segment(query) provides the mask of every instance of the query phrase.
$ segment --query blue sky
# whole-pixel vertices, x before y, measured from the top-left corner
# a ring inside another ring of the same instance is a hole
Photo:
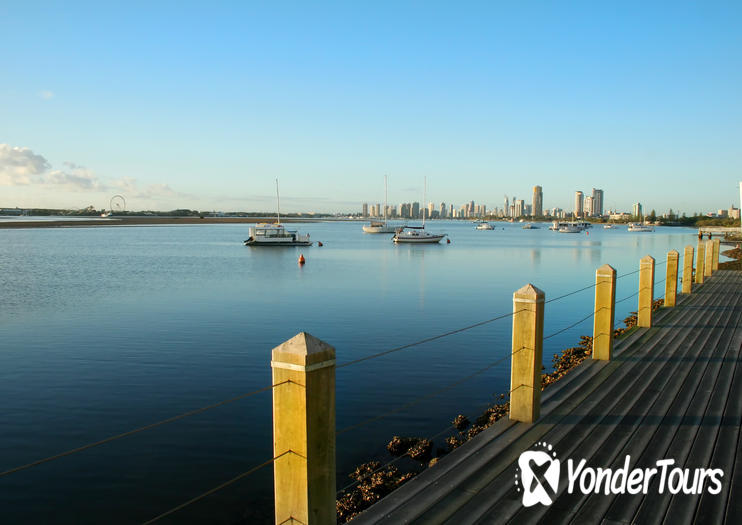
[[[459,204],[471,200],[501,207],[504,194],[529,200],[533,184],[544,186],[544,206],[571,208],[575,190],[605,189],[605,206],[627,210],[638,200],[648,209],[713,210],[739,204],[738,184],[742,171],[742,3],[548,2],[366,2],[160,3],[156,6],[132,1],[115,8],[101,2],[0,4],[0,49],[4,50],[0,78],[0,206],[104,207],[115,192],[125,194],[130,209],[171,209],[272,210],[274,179],[280,177],[283,209],[297,211],[358,211],[363,201],[383,201],[383,175],[389,174],[390,203],[421,200],[423,175],[428,177],[428,199]]]

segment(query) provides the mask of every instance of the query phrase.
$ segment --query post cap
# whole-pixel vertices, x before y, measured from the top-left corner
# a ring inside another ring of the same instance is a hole
[[[518,290],[513,294],[514,299],[524,300],[530,302],[543,302],[545,297],[545,293],[541,290],[533,285],[529,283]]]
[[[642,258],[641,257],[640,264],[643,265],[654,265],[655,259],[649,255],[647,255]]]
[[[613,267],[608,264],[604,264],[596,270],[596,276],[607,277],[615,277],[617,271]]]
[[[272,363],[281,363],[306,367],[335,359],[335,348],[306,332],[301,332],[292,338],[286,341],[272,350]]]
[[[677,258],[679,257],[679,253],[677,250],[673,249],[674,250],[670,250],[667,255],[669,259],[670,258],[673,257],[673,258]]]

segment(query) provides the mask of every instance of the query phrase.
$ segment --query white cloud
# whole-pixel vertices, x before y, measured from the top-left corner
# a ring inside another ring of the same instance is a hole
[[[50,172],[45,176],[44,181],[47,184],[69,187],[76,190],[89,190],[91,191],[107,189],[89,169],[67,162],[63,164],[68,168],[65,170],[55,170]]]
[[[39,97],[45,100],[53,99],[55,95],[52,91],[48,90],[43,90],[38,93]]]
[[[29,185],[35,182],[40,182],[45,172],[50,169],[50,164],[43,156],[35,154],[30,148],[12,147],[7,144],[0,144],[0,185],[11,186]]]
[[[171,203],[193,198],[190,194],[178,192],[166,184],[153,184],[142,186],[134,177],[123,177],[116,179],[100,178],[94,171],[73,162],[64,162],[60,168],[54,169],[44,156],[34,153],[31,149],[22,147],[13,147],[8,144],[0,144],[0,186],[33,186],[38,189],[57,193],[106,192],[119,193],[129,198],[167,206]]]

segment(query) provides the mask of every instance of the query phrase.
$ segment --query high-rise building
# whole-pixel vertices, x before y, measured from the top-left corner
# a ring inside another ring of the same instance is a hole
[[[453,204],[450,204],[449,207],[449,211],[448,216],[451,218],[455,218],[455,208]]]
[[[420,218],[420,205],[417,201],[412,203],[411,212],[411,218],[415,219]]]
[[[364,217],[368,217],[368,203],[363,203],[362,208],[362,216]]]
[[[519,217],[523,216],[525,212],[525,204],[523,199],[519,199],[521,200],[515,200],[514,203],[514,207],[515,207],[513,216],[516,218]]]
[[[509,204],[509,199],[506,195],[504,198],[504,209],[503,207],[504,212],[504,216],[509,216],[510,205]]]
[[[632,216],[637,217],[643,216],[642,215],[642,204],[637,202],[633,205],[632,210]]]
[[[590,196],[585,196],[584,201],[584,213],[586,217],[592,217],[594,214],[594,202],[592,197]]]
[[[441,218],[445,218],[446,216],[446,206],[444,202],[441,202],[440,205],[439,209],[439,213]]]
[[[574,213],[575,217],[581,217],[584,215],[583,200],[583,192],[579,191],[576,191],[575,194],[574,209]]]
[[[427,218],[431,218],[433,217],[433,213],[435,209],[435,206],[433,202],[429,202],[428,207],[427,206],[428,211]]]
[[[593,215],[595,216],[602,217],[604,212],[604,193],[602,189],[597,189],[593,188],[592,191]]]
[[[543,215],[543,197],[542,186],[536,185],[533,189],[532,212],[533,216],[539,217]]]

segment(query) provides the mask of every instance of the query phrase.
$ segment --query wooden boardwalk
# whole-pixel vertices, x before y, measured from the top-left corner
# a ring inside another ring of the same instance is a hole
[[[499,421],[353,520],[354,525],[373,523],[445,523],[458,525],[480,523],[669,523],[739,523],[742,519],[742,369],[739,352],[742,345],[742,272],[718,271],[689,296],[681,296],[677,306],[657,312],[653,328],[636,329],[616,343],[613,362],[586,361],[557,383],[543,392],[541,416],[534,424]],[[658,476],[652,479],[647,495],[616,495],[567,493],[566,459],[585,460],[590,467],[622,468],[626,454],[631,456],[631,469],[655,467],[657,459],[674,458],[676,468],[723,468],[722,489],[718,495],[694,495],[658,493]],[[552,444],[562,463],[562,473],[554,504],[525,507],[514,482],[518,457],[539,441]]]

